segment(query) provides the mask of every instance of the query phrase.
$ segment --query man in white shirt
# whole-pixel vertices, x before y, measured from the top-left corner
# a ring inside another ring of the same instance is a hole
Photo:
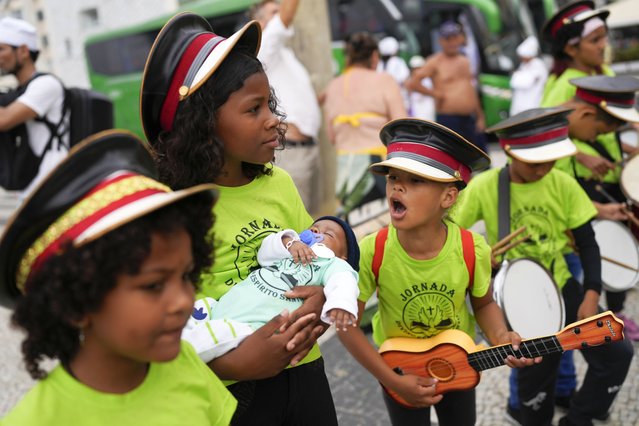
[[[292,49],[286,44],[294,34],[292,23],[300,0],[283,0],[279,3],[273,0],[268,0],[257,3],[251,11],[251,17],[259,22],[263,29],[260,49],[258,57],[265,67],[266,73],[285,114],[288,127],[286,135],[286,146],[284,150],[276,152],[275,164],[287,171],[293,178],[307,210],[312,213],[317,212],[321,198],[320,155],[318,143],[318,136],[321,123],[321,113],[318,101],[308,72],[296,57]]]
[[[513,73],[510,83],[512,90],[512,100],[510,110],[511,116],[523,111],[539,107],[542,99],[544,88],[548,75],[548,70],[542,59],[538,58],[539,52],[539,44],[535,36],[529,36],[518,46],[516,50],[521,62],[517,70]]]
[[[25,122],[31,148],[36,156],[41,157],[47,154],[48,158],[41,163],[38,174],[22,192],[23,199],[30,191],[66,154],[68,150],[68,133],[63,137],[64,141],[54,141],[47,151],[47,146],[51,138],[51,132],[46,124],[36,119],[45,119],[51,123],[58,124],[62,118],[64,99],[64,88],[59,80],[51,75],[41,75],[33,78],[36,73],[35,62],[38,57],[37,36],[35,28],[25,21],[10,17],[0,18],[0,68],[4,73],[15,75],[19,86],[27,86],[25,91],[16,100],[5,106],[0,106],[0,132],[5,132]]]

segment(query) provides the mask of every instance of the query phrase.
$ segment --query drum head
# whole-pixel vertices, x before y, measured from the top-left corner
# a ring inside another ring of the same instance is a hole
[[[639,204],[639,155],[635,155],[627,160],[621,172],[620,183],[621,188],[626,197],[636,204]]]
[[[636,270],[639,269],[639,250],[637,242],[633,235],[625,226],[618,222],[607,220],[597,220],[593,222],[593,227],[595,234],[595,238],[599,246],[602,258],[602,282],[606,290],[615,292],[628,290],[634,286],[639,280],[639,274]],[[635,269],[633,270],[628,268],[614,263],[613,260]],[[604,257],[610,259],[611,261],[605,260]]]
[[[510,328],[520,334],[522,338],[532,338],[554,334],[564,327],[565,316],[563,298],[553,279],[543,266],[534,261],[527,259],[518,259],[506,265],[502,265],[507,268],[499,278],[501,282],[495,284],[499,293],[496,298],[503,311]]]

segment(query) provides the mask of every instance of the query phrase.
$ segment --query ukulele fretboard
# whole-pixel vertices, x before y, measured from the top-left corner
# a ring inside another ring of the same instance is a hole
[[[519,350],[513,350],[512,345],[506,345],[494,347],[468,354],[468,360],[470,365],[477,371],[481,371],[500,366],[505,365],[505,359],[509,354],[519,358],[523,357],[532,358],[564,351],[556,336],[545,337],[527,340],[521,342]]]

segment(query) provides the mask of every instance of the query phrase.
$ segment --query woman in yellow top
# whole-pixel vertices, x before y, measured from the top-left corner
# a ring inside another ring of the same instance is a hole
[[[367,32],[358,32],[349,37],[345,47],[347,68],[342,74],[331,81],[323,94],[324,114],[330,141],[336,147],[338,154],[338,162],[336,192],[346,213],[366,199],[383,198],[384,183],[382,179],[377,182],[368,172],[368,167],[371,163],[381,160],[386,154],[386,149],[378,138],[379,131],[388,121],[408,116],[402,97],[400,87],[390,74],[376,72],[379,57],[378,42]]]

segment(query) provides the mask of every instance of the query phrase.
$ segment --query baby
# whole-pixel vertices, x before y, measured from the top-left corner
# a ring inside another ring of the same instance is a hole
[[[359,250],[356,238],[350,226],[342,220],[333,216],[325,216],[316,220],[310,229],[298,234],[292,230],[284,230],[265,238],[258,253],[258,261],[261,267],[251,272],[248,277],[236,285],[217,301],[209,297],[197,300],[190,319],[181,336],[193,345],[201,358],[207,362],[222,355],[238,346],[242,340],[284,310],[292,311],[301,306],[303,300],[288,298],[286,293],[296,286],[305,285],[323,285],[326,299],[321,316],[321,320],[344,330],[349,325],[356,326],[358,288]]]

